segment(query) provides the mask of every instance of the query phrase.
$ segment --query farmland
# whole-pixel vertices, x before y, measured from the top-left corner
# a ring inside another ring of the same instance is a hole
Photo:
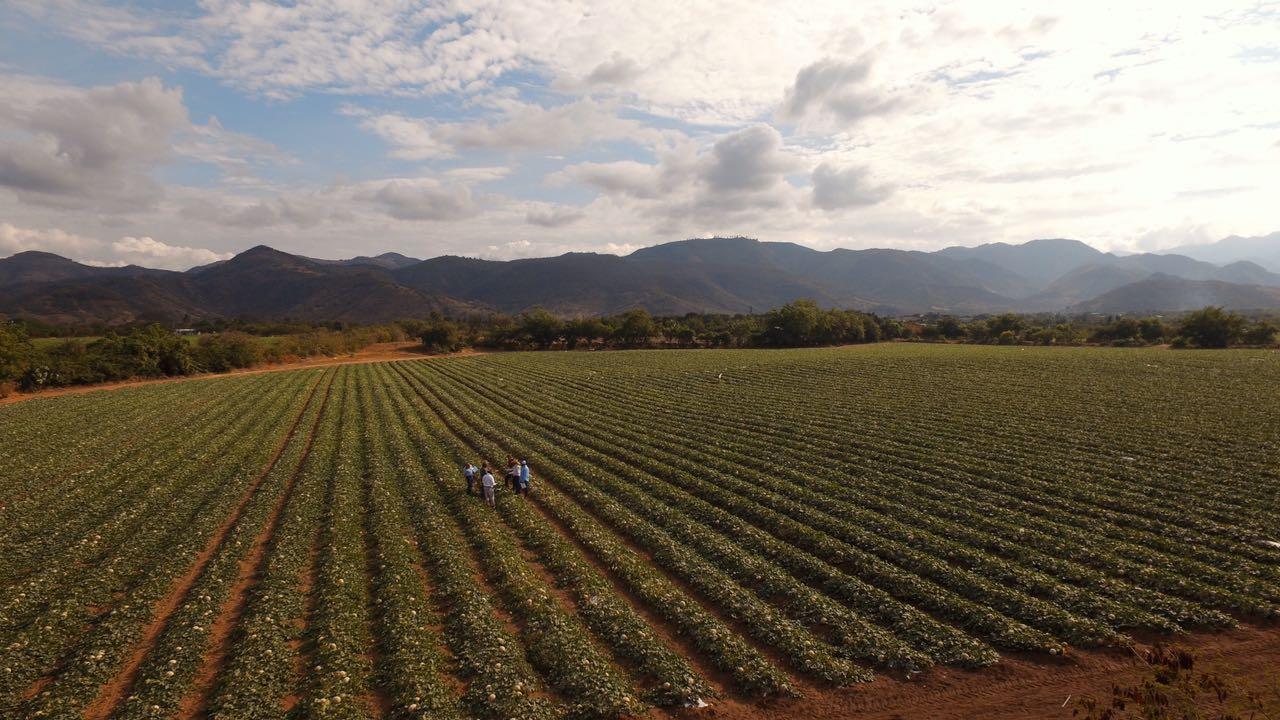
[[[979,673],[1008,659],[1069,658],[1143,637],[1275,625],[1280,609],[1280,518],[1280,354],[1273,352],[1011,348],[887,344],[824,350],[519,353],[343,366],[162,384],[0,406],[0,717],[172,718],[609,718],[681,712],[684,707],[725,702],[805,708],[801,698],[947,670]],[[510,455],[530,460],[534,491],[524,498],[499,490],[496,511],[465,493],[459,467],[467,461],[500,463]]]

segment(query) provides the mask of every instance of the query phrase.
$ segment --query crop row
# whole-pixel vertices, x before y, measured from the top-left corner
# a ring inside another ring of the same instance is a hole
[[[215,624],[230,622],[229,614],[240,599],[232,595],[236,584],[257,568],[245,564],[254,560],[251,554],[260,536],[273,530],[277,518],[290,501],[300,467],[311,449],[311,437],[324,414],[332,390],[333,374],[329,373],[314,389],[302,414],[298,416],[292,432],[276,461],[206,567],[187,592],[181,603],[166,620],[163,630],[139,667],[134,682],[113,717],[122,720],[171,717],[173,709],[200,703],[206,688],[198,686],[202,673],[210,672],[211,643],[225,639],[230,630],[223,630],[223,638],[214,637]]]
[[[843,684],[867,679],[869,675],[865,669],[839,656],[833,647],[768,603],[754,591],[739,584],[729,572],[690,549],[689,543],[674,538],[667,530],[677,527],[687,533],[697,533],[702,529],[686,518],[672,518],[676,524],[660,527],[625,504],[621,503],[595,488],[610,480],[589,465],[568,466],[566,471],[555,472],[553,462],[575,462],[519,428],[507,430],[504,422],[504,432],[487,431],[489,439],[512,444],[499,450],[512,451],[516,446],[538,452],[545,477],[553,477],[577,499],[622,534],[627,536],[651,553],[653,560],[722,608],[726,614],[739,620],[754,637],[778,650],[797,669],[832,683]],[[765,571],[763,561],[738,551],[731,545],[727,548],[716,548],[732,556],[740,568],[753,568],[760,571],[750,576],[754,585],[756,576]],[[488,426],[481,413],[471,412],[469,418],[479,429]],[[467,440],[474,448],[483,445],[473,433]],[[466,425],[456,421],[452,426],[466,437]],[[444,405],[451,404],[446,396],[437,396]],[[584,477],[591,477],[591,485],[581,481]],[[455,414],[463,408],[453,407]]]
[[[650,695],[660,705],[692,705],[714,693],[680,655],[668,648],[643,619],[615,593],[608,581],[590,566],[567,540],[561,536],[526,504],[503,502],[499,509],[512,529],[554,575],[558,582],[572,590],[576,600],[575,608],[585,624],[626,662],[633,665],[656,684]],[[485,556],[527,587],[520,590],[526,594],[544,583],[514,562],[522,556],[513,539],[499,528],[487,512],[478,512],[447,485],[441,488],[442,495],[451,496],[452,507],[479,530],[468,535],[483,539]],[[551,604],[543,591],[534,601],[541,605]],[[437,434],[437,440],[447,449],[451,444],[448,438]],[[623,711],[630,709],[631,701],[625,699],[616,706]],[[597,714],[606,714],[614,708],[605,706],[594,709]],[[552,607],[547,615],[558,615]],[[591,695],[600,695],[599,690],[592,689]],[[571,665],[580,664],[567,657]],[[391,377],[391,383],[403,387]],[[454,451],[462,449],[453,444]]]
[[[5,651],[15,665],[5,679],[11,682],[33,679],[57,664],[61,667],[50,683],[24,703],[25,714],[34,717],[62,716],[88,705],[126,657],[143,627],[151,620],[157,603],[171,588],[226,519],[268,461],[295,417],[307,395],[290,393],[291,385],[283,384],[265,400],[262,412],[248,414],[231,432],[238,437],[246,433],[264,436],[267,442],[220,454],[215,445],[201,461],[186,472],[166,479],[177,487],[188,483],[208,490],[185,502],[176,501],[153,509],[154,522],[121,552],[81,583],[61,591],[38,617],[21,630]],[[120,601],[111,600],[114,577],[125,578]],[[87,621],[92,627],[85,633],[83,626]]]
[[[808,456],[846,453],[850,450],[825,439],[806,440],[810,444],[782,456],[778,448],[788,446],[788,440],[771,437],[764,441],[743,446],[743,439],[760,435],[754,428],[740,427],[731,435],[717,435],[717,445],[739,446],[754,459],[752,465],[769,467],[771,475],[792,476],[805,472],[803,486],[822,486],[826,503],[842,507],[841,500],[856,498],[858,506],[867,504],[869,492],[894,492],[914,503],[924,502],[929,512],[961,512],[974,501],[974,491],[961,496],[944,482],[922,483],[909,476],[887,476],[873,470],[853,483],[832,482],[820,476],[820,467],[809,472]],[[1146,549],[1108,543],[1113,552],[1087,554],[1085,560],[1093,568],[1117,570],[1120,577],[1137,572],[1147,584],[1199,600],[1208,600],[1225,608],[1264,613],[1270,612],[1269,607],[1249,598],[1268,595],[1258,584],[1254,575],[1247,572],[1225,576],[1220,570],[1175,560],[1176,575],[1163,567],[1172,560]],[[1062,540],[1055,541],[1037,528],[1057,525],[1056,514],[1046,513],[1017,528],[1011,539],[1018,543],[1035,540],[1039,534],[1046,552],[1061,552]],[[1155,607],[1167,611],[1170,617],[1191,622],[1222,624],[1225,618],[1170,599],[1148,596]],[[1105,533],[1105,526],[1070,539],[1074,550],[1062,557],[1080,556]],[[1067,573],[1072,582],[1079,582],[1079,570],[1041,555],[1023,554],[1029,560]],[[1112,592],[1125,593],[1126,589],[1095,576],[1090,582]],[[636,422],[644,422],[645,410],[637,406],[622,411]],[[650,420],[651,433],[662,434],[661,421],[672,421],[659,415]],[[705,423],[690,431],[694,436],[709,433],[704,429],[717,423]],[[886,507],[881,500],[880,509],[892,508],[895,517],[902,517],[903,505]],[[990,525],[992,516],[1008,516],[1008,511],[975,518]],[[949,498],[928,508],[929,499],[921,495]],[[912,520],[928,523],[929,517],[916,511]],[[750,475],[754,469],[738,467],[737,474]],[[687,445],[676,454],[690,455]],[[591,390],[578,386],[573,389],[589,394]],[[594,409],[582,409],[579,413],[595,414]],[[1069,535],[1075,532],[1069,527],[1061,531]],[[781,461],[771,463],[776,455]]]
[[[662,416],[638,406],[612,412],[600,403],[590,407],[572,406],[571,418],[592,423],[594,437],[621,436],[647,459],[748,480],[750,494],[759,496],[761,486],[779,487],[779,480],[787,480],[786,495],[809,506],[829,508],[891,537],[906,534],[918,545],[922,539],[940,549],[934,554],[973,569],[991,565],[994,558],[1005,558],[1069,583],[1038,591],[1056,602],[1121,627],[1175,628],[1170,621],[1200,624],[1230,624],[1230,617],[1107,577],[1092,566],[1144,574],[1156,587],[1169,587],[1182,594],[1221,595],[1222,591],[1151,566],[1139,566],[1122,558],[1095,553],[1087,565],[1064,559],[1083,554],[1081,544],[1097,543],[1092,537],[1072,537],[1072,547],[1035,528],[1035,521],[1014,528],[993,519],[1001,514],[968,511],[973,502],[939,489],[936,483],[916,483],[906,478],[881,479],[877,476],[863,476],[853,483],[822,476],[823,468],[805,459],[818,451],[810,447],[783,455],[775,438],[753,443],[753,432],[743,428],[731,435],[699,426],[677,435],[664,429]],[[996,579],[1033,590],[1044,582],[1027,576],[1010,578],[1008,564],[998,560],[986,571],[996,573]],[[1124,603],[1120,606],[1104,604],[1074,588],[1086,588]],[[722,454],[735,449],[752,458],[751,466],[729,460]],[[596,394],[592,388],[574,384],[566,395],[581,398]],[[983,526],[1005,530],[1006,537],[973,530]],[[537,383],[544,388],[554,387],[553,381],[539,375]],[[700,449],[713,442],[722,455],[708,453]],[[841,448],[823,448],[824,457],[841,453]],[[645,431],[629,431],[623,418]],[[1142,607],[1157,611],[1169,620],[1147,613]],[[936,515],[955,517],[961,522],[941,520]],[[1229,600],[1228,607],[1240,607],[1240,599]],[[964,541],[964,545],[944,540],[939,547],[938,538]],[[930,496],[946,495],[946,501],[936,502]]]

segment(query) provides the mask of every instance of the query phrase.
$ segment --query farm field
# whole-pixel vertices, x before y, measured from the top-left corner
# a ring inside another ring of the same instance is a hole
[[[0,718],[349,718],[884,717],[921,700],[912,683],[937,691],[957,683],[1015,683],[1018,669],[1063,676],[1112,662],[1130,640],[1170,636],[1237,639],[1252,657],[1280,658],[1280,501],[1280,353],[883,344],[838,349],[517,353],[348,365],[168,383],[26,401],[0,410]],[[524,498],[499,489],[496,511],[465,493],[460,468],[467,460],[499,465],[510,455],[530,460],[534,491]],[[1025,717],[1070,717],[1067,690],[1039,704],[1035,693],[1021,700]]]

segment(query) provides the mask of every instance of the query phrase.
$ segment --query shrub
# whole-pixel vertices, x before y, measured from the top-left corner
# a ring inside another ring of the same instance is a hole
[[[201,336],[197,342],[195,354],[198,366],[204,371],[213,372],[223,372],[233,369],[249,367],[261,361],[263,354],[260,340],[242,332],[230,331]]]
[[[1179,325],[1179,334],[1194,342],[1197,346],[1205,348],[1223,348],[1240,340],[1245,320],[1239,315],[1225,311],[1220,307],[1210,306],[1188,314]]]
[[[1277,327],[1266,321],[1261,321],[1253,325],[1243,332],[1242,339],[1245,344],[1263,346],[1270,345],[1275,339],[1277,332]]]

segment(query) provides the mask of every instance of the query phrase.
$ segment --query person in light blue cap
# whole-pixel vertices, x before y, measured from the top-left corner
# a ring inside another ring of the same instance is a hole
[[[519,483],[519,491],[527,495],[530,489],[530,469],[526,460],[521,460],[520,464]]]

